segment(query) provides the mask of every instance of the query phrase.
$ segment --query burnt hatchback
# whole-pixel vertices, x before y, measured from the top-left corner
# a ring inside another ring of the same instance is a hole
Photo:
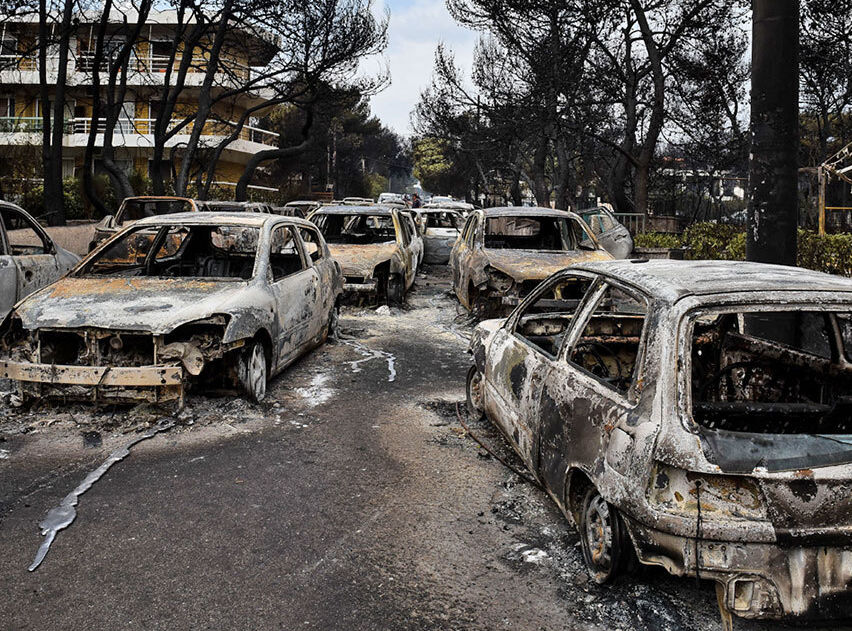
[[[852,608],[852,280],[795,268],[736,262],[613,261],[580,265],[555,273],[530,294],[506,320],[488,320],[478,325],[471,343],[474,364],[468,376],[468,406],[475,414],[484,413],[495,423],[566,516],[577,524],[586,563],[594,580],[604,584],[635,562],[661,566],[671,573],[715,580],[723,614],[754,618],[848,618]]]
[[[534,288],[550,274],[571,264],[613,258],[597,242],[591,231],[581,218],[570,212],[545,208],[509,207],[475,210],[470,214],[450,254],[449,263],[452,271],[454,292],[462,305],[480,317],[506,315]]]

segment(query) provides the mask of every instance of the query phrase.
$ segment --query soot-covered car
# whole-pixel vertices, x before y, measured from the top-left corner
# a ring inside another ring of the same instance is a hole
[[[412,211],[424,242],[424,262],[431,264],[448,264],[451,252],[457,240],[464,223],[464,219],[461,213],[457,211],[437,208],[420,208]]]
[[[98,244],[115,234],[124,227],[141,219],[170,214],[199,211],[199,207],[195,200],[183,197],[165,196],[140,196],[124,198],[115,215],[109,215],[105,217],[95,226],[94,237],[89,247],[89,251],[93,250]]]
[[[454,291],[462,305],[480,317],[506,315],[542,280],[554,272],[574,263],[601,260],[608,260],[612,258],[597,242],[588,227],[577,215],[565,211],[542,208],[510,207],[476,210],[471,213],[451,253],[449,262],[452,270]]]
[[[78,256],[59,247],[48,235],[35,219],[18,206],[8,202],[0,201],[0,319],[4,318],[16,302],[37,290],[53,282],[70,270],[79,260]]]
[[[627,227],[620,223],[608,208],[601,206],[594,208],[579,210],[578,213],[590,229],[601,246],[605,249],[616,259],[625,259],[631,256],[634,246],[633,239]]]
[[[256,402],[265,398],[267,379],[322,341],[335,329],[342,276],[317,228],[305,220],[252,213],[193,213],[141,219],[96,249],[66,277],[20,302],[0,326],[0,376],[17,382],[23,398],[51,397],[119,401],[182,401],[187,384],[213,390],[236,387]]]
[[[723,613],[750,618],[848,618],[852,600],[852,280],[795,268],[738,262],[636,261],[583,264],[557,273],[540,285],[507,319],[480,323],[470,345],[474,360],[468,379],[468,406],[476,415],[483,412],[499,427],[566,516],[571,516],[579,530],[585,560],[595,581],[605,583],[636,561],[661,566],[673,574],[715,580]]]
[[[344,293],[353,298],[359,297],[396,304],[403,303],[405,294],[414,283],[417,269],[423,255],[423,243],[410,214],[390,207],[380,206],[359,207],[351,206],[327,206],[319,209],[310,216],[310,220],[317,225],[324,235],[333,256],[341,265],[345,278]]]

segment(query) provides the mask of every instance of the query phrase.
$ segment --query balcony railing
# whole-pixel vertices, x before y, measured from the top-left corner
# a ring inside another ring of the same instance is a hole
[[[11,133],[41,132],[43,128],[43,121],[41,117],[0,117],[0,133]],[[134,119],[122,119],[117,122],[114,129],[114,136],[139,135],[153,135],[156,119],[146,118],[136,118]],[[273,146],[277,145],[279,134],[245,124],[240,130],[238,139]],[[233,121],[208,121],[204,126],[203,135],[220,136],[224,137],[233,133],[238,125]],[[64,134],[89,134],[91,127],[91,119],[86,117],[66,119]],[[182,123],[183,119],[171,119],[167,131],[172,131]],[[180,130],[180,134],[191,134],[194,123],[189,123]],[[104,133],[106,129],[106,121],[100,120],[98,126],[98,133]]]

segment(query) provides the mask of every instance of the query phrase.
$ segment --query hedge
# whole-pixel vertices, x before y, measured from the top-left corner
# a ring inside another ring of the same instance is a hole
[[[745,260],[745,228],[738,226],[709,223],[698,223],[691,226],[681,235],[662,233],[641,233],[634,239],[636,247],[649,248],[685,248],[685,258],[692,260],[706,259]],[[852,277],[852,234],[831,234],[820,237],[816,232],[799,228],[797,262],[798,266],[828,273]]]

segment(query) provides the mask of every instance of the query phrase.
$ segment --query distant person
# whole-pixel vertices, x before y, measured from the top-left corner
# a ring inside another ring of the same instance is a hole
[[[420,208],[422,207],[422,203],[420,197],[417,193],[414,193],[412,199],[412,203],[411,207],[414,208]]]

